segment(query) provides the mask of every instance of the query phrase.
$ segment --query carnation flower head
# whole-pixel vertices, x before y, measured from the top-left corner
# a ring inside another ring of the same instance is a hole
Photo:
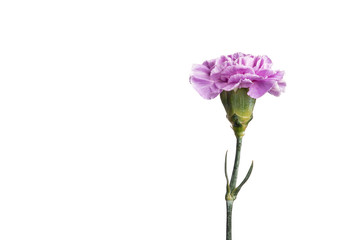
[[[230,91],[242,88],[248,88],[247,95],[254,99],[261,97],[267,92],[278,97],[284,91],[286,84],[283,80],[284,71],[271,70],[272,62],[268,56],[255,56],[248,54],[236,53],[232,55],[222,56],[216,59],[206,61],[202,64],[193,64],[192,73],[190,77],[190,82],[203,98],[208,99],[214,98],[223,91]]]

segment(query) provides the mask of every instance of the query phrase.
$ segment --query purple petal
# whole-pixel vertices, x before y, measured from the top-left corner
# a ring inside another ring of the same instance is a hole
[[[250,87],[248,93],[249,96],[253,98],[258,98],[262,96],[271,89],[274,83],[274,81],[272,80],[268,80],[264,81],[255,81]]]
[[[238,83],[242,80],[244,79],[244,75],[240,74],[234,74],[236,75],[232,75],[229,79],[228,82],[231,83]]]
[[[216,97],[222,90],[217,88],[215,85],[214,81],[207,79],[202,78],[194,76],[191,76],[190,79],[191,84],[192,84],[195,89],[203,98],[207,99],[211,99]]]
[[[276,79],[277,78],[269,78],[266,80],[275,81],[276,85],[275,83],[273,87],[275,92],[276,91],[284,92],[286,85],[285,81]],[[270,94],[270,91],[269,92]]]
[[[238,65],[233,65],[225,68],[221,73],[223,76],[227,76],[229,77],[235,74],[255,74],[254,70],[252,68],[244,66]]]
[[[275,71],[268,69],[264,69],[257,71],[256,74],[265,78],[266,77],[267,77],[271,76],[275,74]]]
[[[211,75],[213,79],[217,79],[220,80],[222,76],[222,72],[226,67],[230,65],[228,61],[230,60],[231,62],[231,59],[230,59],[225,56],[221,56],[220,58],[216,59],[216,60],[215,64],[211,71],[210,75]]]
[[[230,91],[238,87],[240,83],[228,83],[225,87],[221,88],[226,91]]]
[[[212,70],[214,73],[221,72],[225,67],[229,65],[229,63],[228,62],[232,60],[230,59],[229,58],[225,56],[221,56],[220,58],[216,59],[214,69]]]
[[[269,93],[273,95],[278,96],[280,95],[280,93],[285,91],[286,84],[284,80],[283,82],[284,71],[276,71],[276,73],[272,75],[267,79],[276,81],[274,85],[269,91]]]
[[[254,67],[256,70],[263,69],[270,69],[272,65],[272,63],[271,59],[266,56],[257,56],[255,59],[254,63]]]
[[[248,88],[254,83],[252,81],[248,79],[243,79],[245,80],[242,80],[239,86],[241,87],[239,88]]]
[[[233,60],[235,60],[243,57],[247,55],[246,54],[239,52],[237,53],[235,53],[231,55],[229,55],[227,56]]]
[[[269,93],[275,96],[280,96],[281,92],[282,92],[277,82],[275,82],[271,89],[268,91]]]
[[[226,81],[215,81],[215,86],[220,89],[224,89],[229,83]],[[232,82],[231,84],[233,84]]]
[[[270,69],[272,66],[272,62],[271,60],[268,56],[264,55],[266,56],[262,56],[263,60],[263,63],[261,67],[263,69]]]
[[[192,75],[200,76],[207,77],[205,76],[209,77],[210,73],[210,69],[207,66],[198,64],[194,64],[192,67]]]
[[[202,65],[206,66],[207,67],[211,70],[215,65],[216,59],[212,59],[212,60],[205,61]]]
[[[255,74],[244,74],[244,79],[248,79],[252,81],[263,81],[264,79],[264,78]]]
[[[238,74],[236,75],[231,76],[229,80],[227,81],[215,81],[215,85],[220,89],[228,91],[230,91],[239,86],[241,79],[241,77],[244,75]]]
[[[276,79],[278,81],[282,80],[285,72],[283,71],[275,71],[273,74],[268,76],[270,78]]]
[[[286,91],[285,90],[286,84],[286,82],[282,80],[278,82],[278,84],[282,92]]]
[[[241,64],[245,66],[250,67],[252,68],[254,63],[254,57],[250,55],[246,56],[245,56],[241,58]]]

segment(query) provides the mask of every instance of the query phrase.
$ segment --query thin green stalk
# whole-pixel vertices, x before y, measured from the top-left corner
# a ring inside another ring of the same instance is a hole
[[[237,137],[236,146],[236,152],[234,165],[233,169],[230,183],[230,187],[231,191],[235,189],[236,187],[236,183],[238,175],[239,166],[240,162],[240,156],[242,141],[242,137]]]
[[[226,232],[226,240],[232,240],[232,215],[233,201],[226,201],[227,215]]]
[[[242,137],[237,137],[236,146],[236,152],[234,165],[230,183],[230,188],[228,184],[228,186],[227,193],[232,192],[236,188],[236,184],[237,180],[239,167],[240,161],[240,156],[242,141]],[[231,196],[231,200],[227,199],[226,204],[227,211],[226,232],[226,240],[232,240],[232,216],[233,200]],[[229,197],[228,193],[226,197]],[[226,169],[225,171],[226,174]],[[226,164],[225,167],[226,168]]]

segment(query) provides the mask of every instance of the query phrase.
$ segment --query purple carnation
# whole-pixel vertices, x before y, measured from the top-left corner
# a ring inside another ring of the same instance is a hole
[[[190,82],[203,98],[210,99],[214,98],[223,91],[229,91],[240,88],[249,88],[248,95],[253,98],[258,98],[262,96],[267,92],[278,97],[284,91],[286,84],[283,80],[284,72],[271,70],[272,62],[267,56],[254,56],[249,54],[235,53],[234,55],[222,56],[216,59],[206,61],[202,64],[194,64],[192,70],[192,74],[190,77]]]

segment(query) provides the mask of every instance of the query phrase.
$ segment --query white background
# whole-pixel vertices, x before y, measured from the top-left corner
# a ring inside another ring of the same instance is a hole
[[[162,240],[207,239],[225,239],[225,180],[223,169],[225,151],[229,148],[229,160],[234,158],[235,139],[219,99],[203,100],[188,82],[191,65],[226,54],[238,52],[269,56],[274,62],[273,68],[286,71],[285,79],[288,84],[285,94],[278,98],[268,94],[257,101],[254,114],[243,141],[240,176],[244,176],[251,161],[255,161],[253,174],[240,193],[234,205],[233,239],[274,239],[278,240],[331,239],[360,240],[360,210],[359,97],[360,23],[359,7],[356,0],[328,1],[305,0],[299,1],[267,1],[263,0],[235,1],[142,1],[0,1],[0,240],[117,239],[126,240],[155,239]]]

